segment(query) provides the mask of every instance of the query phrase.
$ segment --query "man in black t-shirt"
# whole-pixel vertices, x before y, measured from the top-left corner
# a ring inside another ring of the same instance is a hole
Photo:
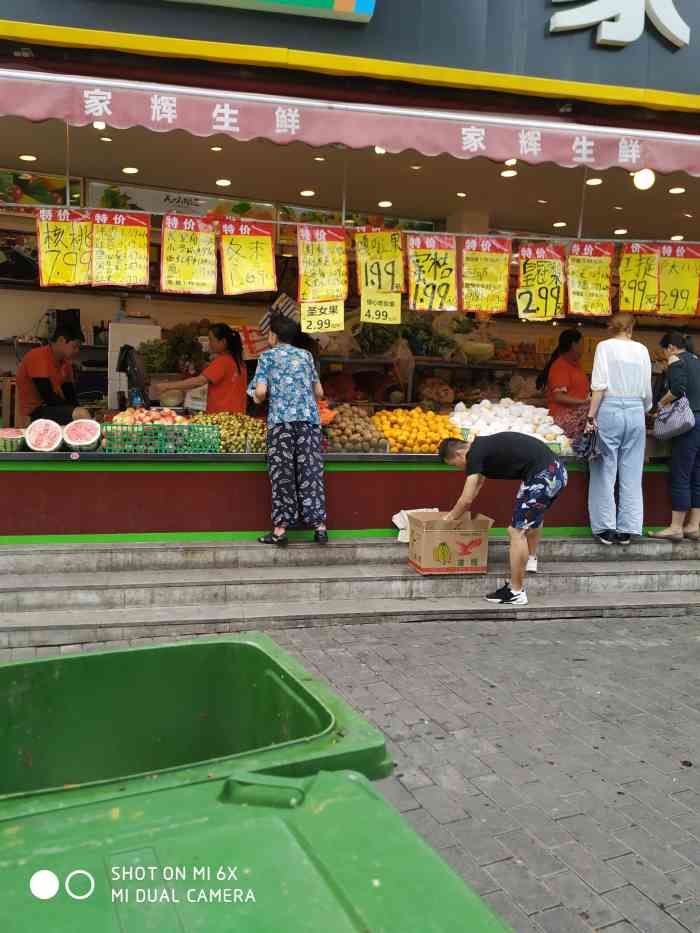
[[[516,432],[503,432],[467,441],[446,438],[440,443],[439,456],[443,462],[465,471],[467,478],[461,497],[447,516],[447,520],[457,520],[469,509],[487,479],[520,480],[521,484],[517,497],[509,530],[510,544],[510,579],[503,587],[486,597],[487,601],[501,604],[526,605],[528,601],[524,586],[524,578],[526,566],[536,572],[536,556],[545,514],[568,482],[567,470],[545,443],[531,436]]]

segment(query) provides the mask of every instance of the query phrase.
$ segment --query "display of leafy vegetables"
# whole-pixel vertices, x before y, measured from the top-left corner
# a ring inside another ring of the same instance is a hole
[[[362,324],[352,332],[363,355],[370,357],[384,355],[395,344],[400,335],[396,327],[370,324]]]
[[[412,352],[415,356],[446,357],[452,353],[456,346],[455,341],[450,338],[435,333],[432,328],[432,315],[424,312],[408,312],[400,329],[400,335],[406,339]]]
[[[179,324],[172,328],[165,339],[148,341],[141,344],[138,349],[148,373],[171,372],[185,371],[190,363],[195,369],[200,369],[204,359],[204,351],[198,338],[200,330],[199,322],[194,324]]]
[[[146,372],[150,374],[167,372],[171,371],[169,367],[169,351],[166,341],[155,339],[144,342],[140,345],[137,350],[143,361]]]

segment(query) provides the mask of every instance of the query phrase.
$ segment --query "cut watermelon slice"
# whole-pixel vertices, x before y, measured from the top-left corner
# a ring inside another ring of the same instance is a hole
[[[99,423],[93,420],[85,419],[81,419],[68,424],[63,430],[63,438],[66,443],[71,449],[81,451],[92,450],[96,449],[99,443],[101,434],[101,427]]]
[[[4,429],[0,429],[0,452],[15,452],[20,449],[24,438],[24,433],[21,429],[8,428]]]
[[[55,422],[47,419],[39,419],[31,424],[25,431],[25,440],[29,449],[38,452],[53,452],[59,449],[63,442],[63,432],[61,426]]]

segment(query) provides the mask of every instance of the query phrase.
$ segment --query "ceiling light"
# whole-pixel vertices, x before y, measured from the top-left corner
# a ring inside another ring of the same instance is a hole
[[[673,241],[682,241],[684,240],[684,236],[679,234],[680,235],[674,235],[669,238]]]
[[[517,171],[513,169],[508,169],[500,173],[502,178],[510,178],[514,177],[518,175]]]
[[[548,204],[548,201],[544,199],[538,199],[537,203],[543,205]]]
[[[285,258],[291,258],[293,257],[293,253],[286,252],[281,255]]]
[[[111,137],[103,136],[104,137],[100,137],[100,141],[102,141],[106,143],[110,143],[113,141]]]
[[[467,197],[467,193],[465,192],[457,192],[457,197],[460,198],[465,198]]]
[[[383,155],[386,154],[386,149],[380,146],[375,146],[374,148],[375,154],[379,155]]]
[[[223,147],[219,146],[213,146],[209,148],[213,152],[221,152],[223,149]]]
[[[422,169],[422,166],[420,165],[411,165],[410,168],[415,171],[418,171]]]
[[[33,162],[37,161],[37,156],[29,154],[23,154],[18,156],[19,160],[26,162]]]
[[[617,236],[624,236],[628,234],[628,230],[625,228],[618,228],[613,231],[614,235]]]
[[[220,187],[228,187],[232,184],[231,180],[223,178],[216,180],[216,185]]]
[[[92,125],[94,129],[102,131],[106,129],[106,123],[102,121],[95,121]]]
[[[378,202],[378,206],[382,208],[390,208],[393,206],[393,202],[388,200],[385,200]]]
[[[128,166],[122,169],[123,174],[132,175],[138,174],[139,170],[138,167]]]
[[[315,158],[314,156],[314,161],[321,163],[325,162],[326,161],[325,157],[321,156],[316,156]]]
[[[603,179],[595,177],[593,178],[587,179],[586,184],[593,187],[603,185]]]
[[[633,174],[633,178],[634,186],[639,190],[648,190],[654,186],[656,180],[656,176],[653,170],[649,169],[643,169]]]
[[[668,190],[668,193],[672,195],[680,195],[686,193],[686,188],[681,186],[676,186],[678,187],[673,187]]]
[[[620,206],[615,206],[614,205],[613,210],[618,211],[622,211],[624,207]]]
[[[566,227],[567,226],[567,222],[563,221],[558,221],[553,223],[553,227],[558,228]]]
[[[689,219],[693,219],[694,215],[693,214],[688,212],[684,212],[683,216]]]
[[[300,191],[300,195],[303,197],[307,198],[314,197],[316,193],[314,190],[310,189],[305,189]]]
[[[517,159],[513,158],[506,160],[504,164],[511,167],[516,165],[517,163]]]

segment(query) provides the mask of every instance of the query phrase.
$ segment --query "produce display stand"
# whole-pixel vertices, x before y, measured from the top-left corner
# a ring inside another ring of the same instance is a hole
[[[181,539],[252,539],[270,526],[270,487],[264,455],[107,455],[98,453],[76,455],[61,452],[53,454],[0,454],[0,542],[89,540],[136,540],[171,536]],[[437,507],[446,510],[453,505],[463,485],[463,475],[442,465],[434,455],[327,454],[325,459],[329,524],[333,535],[351,537],[395,537],[392,516],[402,509]],[[569,486],[548,515],[545,534],[559,536],[590,535],[587,501],[588,479],[586,463],[568,460]],[[653,461],[645,465],[643,481],[646,525],[662,526],[670,511],[667,462]],[[509,523],[518,483],[488,482],[479,498],[479,510],[495,519],[494,534],[502,533]],[[31,503],[31,507],[17,509],[17,502]]]

